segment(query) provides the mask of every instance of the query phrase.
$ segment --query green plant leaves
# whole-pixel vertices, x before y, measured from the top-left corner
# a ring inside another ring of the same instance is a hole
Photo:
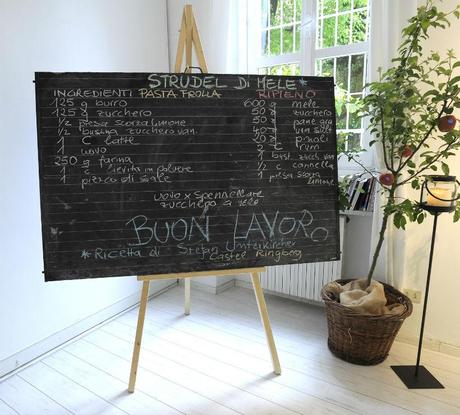
[[[443,161],[441,165],[442,169],[442,170],[445,175],[449,175],[449,166],[445,163]]]

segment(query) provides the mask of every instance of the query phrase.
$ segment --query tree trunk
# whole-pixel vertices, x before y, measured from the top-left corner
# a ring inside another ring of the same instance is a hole
[[[369,286],[371,282],[376,265],[383,243],[385,237],[385,233],[387,226],[388,220],[390,215],[385,208],[381,227],[380,229],[378,242],[375,249],[373,256],[372,262],[367,276],[367,286]],[[394,204],[394,197],[395,189],[391,188],[389,192],[388,200],[386,206]]]

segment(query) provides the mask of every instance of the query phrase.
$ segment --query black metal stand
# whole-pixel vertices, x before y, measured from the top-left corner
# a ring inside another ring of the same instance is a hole
[[[428,298],[432,265],[433,255],[435,243],[435,238],[437,226],[437,220],[440,212],[432,212],[434,219],[432,235],[428,269],[425,293],[419,341],[416,365],[394,366],[390,366],[409,389],[441,389],[445,387],[423,366],[420,366],[420,360],[422,348],[424,328]]]

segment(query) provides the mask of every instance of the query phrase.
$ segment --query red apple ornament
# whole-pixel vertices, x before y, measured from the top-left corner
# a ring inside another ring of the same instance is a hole
[[[401,155],[403,158],[407,158],[411,156],[412,156],[413,152],[413,148],[410,146],[405,146],[402,151],[401,154]]]
[[[445,115],[440,118],[438,122],[438,127],[441,132],[446,132],[450,131],[455,127],[456,123],[456,117],[453,115]]]
[[[387,186],[391,186],[394,182],[394,176],[391,172],[388,172],[380,174],[379,178],[379,182],[383,185]]]

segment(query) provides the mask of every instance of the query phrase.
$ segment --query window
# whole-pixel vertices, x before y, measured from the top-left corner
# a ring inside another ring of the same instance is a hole
[[[346,148],[352,150],[360,150],[363,146],[363,128],[362,121],[356,114],[356,104],[362,98],[366,72],[368,27],[368,7],[367,0],[317,0],[316,5],[316,26],[314,55],[315,65],[315,74],[322,76],[334,76],[336,84],[337,135],[345,137]]]
[[[346,148],[357,150],[367,147],[362,121],[356,114],[356,105],[363,95],[363,87],[366,81],[368,46],[369,9],[367,0],[250,0],[248,8],[249,25],[248,34],[248,65],[250,73],[281,75],[303,75],[334,76],[336,84],[336,93],[337,131],[339,136],[345,138]]]
[[[248,45],[250,58],[249,60],[250,72],[262,74],[283,75],[301,75],[302,71],[302,20],[303,4],[302,0],[254,0],[248,1],[249,8],[248,15],[255,24],[251,24],[248,33],[248,40],[253,43]]]

